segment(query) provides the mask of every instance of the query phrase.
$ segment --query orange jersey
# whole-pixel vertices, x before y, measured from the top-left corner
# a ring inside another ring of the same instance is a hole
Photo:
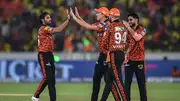
[[[130,51],[129,55],[129,59],[135,61],[144,60],[145,59],[144,44],[144,37],[146,33],[146,29],[142,27],[138,26],[137,30],[135,31],[138,35],[139,34],[143,36],[141,40],[137,41],[135,41],[134,37],[133,40],[133,45]]]
[[[122,52],[126,51],[127,47],[129,47],[129,46],[131,42],[131,37],[123,23],[118,22],[115,22],[111,23],[109,27],[107,33],[106,31],[106,35],[104,39],[108,45],[108,50],[111,51],[124,51]]]
[[[48,26],[42,26],[39,28],[38,35],[38,52],[53,52],[54,46],[54,41],[52,37],[52,34],[53,28],[52,28]]]
[[[110,23],[106,22],[101,22],[103,23],[98,22],[95,24],[99,29],[97,32],[97,36],[98,44],[100,52],[104,52],[102,53],[107,54],[107,46],[108,46],[103,40],[103,39],[105,35],[105,33],[108,29],[108,24]]]

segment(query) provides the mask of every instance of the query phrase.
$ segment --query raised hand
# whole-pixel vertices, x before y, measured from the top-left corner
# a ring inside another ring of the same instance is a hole
[[[80,17],[77,7],[75,7],[75,14],[79,19]]]
[[[70,8],[70,13],[74,20],[78,19],[77,18],[73,12],[72,8]]]
[[[130,60],[128,60],[128,56],[126,54],[125,57],[123,64],[125,64],[123,65],[128,64],[126,63]]]
[[[128,28],[130,27],[129,23],[123,20],[123,23],[127,29]]]
[[[71,16],[70,17],[70,13],[68,9],[66,11],[67,15],[67,19],[70,20]]]

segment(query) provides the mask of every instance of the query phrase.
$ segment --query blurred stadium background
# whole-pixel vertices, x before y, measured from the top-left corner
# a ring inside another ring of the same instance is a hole
[[[29,101],[37,86],[42,77],[41,71],[37,59],[37,54],[36,50],[37,44],[37,32],[40,25],[38,18],[41,12],[46,11],[52,15],[53,23],[51,26],[55,26],[62,22],[66,19],[65,8],[78,6],[80,14],[88,23],[95,23],[95,13],[93,9],[101,6],[105,6],[109,8],[116,7],[121,10],[121,19],[126,19],[128,12],[133,11],[138,12],[140,18],[140,23],[147,29],[147,33],[145,41],[146,57],[146,65],[147,81],[148,97],[149,101],[179,101],[180,85],[180,28],[180,4],[179,0],[0,0],[0,101]],[[92,78],[94,65],[98,55],[98,49],[96,36],[96,32],[86,30],[78,25],[72,20],[71,21],[67,29],[60,33],[54,34],[55,44],[55,55],[56,65],[57,95],[58,101],[89,101],[90,99],[92,84]],[[136,83],[136,79],[134,79],[135,82],[132,89],[132,101],[138,101],[139,99],[137,84]],[[41,101],[48,101],[48,93],[46,90],[41,97]],[[113,101],[112,95],[108,101]],[[104,83],[102,83],[103,87]]]

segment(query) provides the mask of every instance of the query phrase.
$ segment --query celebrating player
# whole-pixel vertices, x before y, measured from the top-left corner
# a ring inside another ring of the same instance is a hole
[[[106,95],[106,93],[105,89],[111,89],[113,95],[115,99],[115,101],[121,101],[121,98],[123,101],[127,101],[127,100],[124,88],[123,79],[122,81],[121,65],[122,65],[124,61],[124,56],[125,50],[128,46],[129,48],[130,40],[130,36],[127,31],[127,30],[123,24],[119,22],[120,12],[117,8],[112,8],[110,11],[109,18],[111,22],[111,23],[106,34],[104,39],[108,44],[108,51],[109,51],[107,55],[108,68],[107,73],[107,80],[103,94],[104,95]],[[107,100],[107,96],[102,96],[102,97],[101,101],[105,101]]]
[[[52,34],[57,32],[61,32],[68,24],[70,19],[70,15],[67,9],[67,20],[62,24],[57,27],[53,28],[49,26],[51,23],[51,19],[50,15],[46,12],[42,13],[39,18],[42,25],[39,30],[38,35],[38,60],[41,67],[41,68],[43,75],[43,79],[40,83],[34,95],[33,97],[32,95],[32,101],[39,101],[39,98],[41,93],[48,84],[49,93],[50,97],[50,101],[56,101],[56,96],[55,79],[55,69],[54,62],[53,49],[54,48],[53,45],[54,44],[53,41]]]
[[[128,99],[131,100],[130,96],[131,86],[133,75],[135,73],[137,80],[139,88],[140,94],[140,100],[143,101],[147,101],[146,85],[145,74],[144,57],[145,59],[144,52],[144,37],[146,33],[146,29],[143,27],[139,25],[139,18],[138,14],[134,13],[130,13],[128,16],[128,23],[125,21],[123,21],[124,25],[125,25],[133,38],[133,42],[134,44],[130,51],[128,56],[126,56],[129,60],[127,64],[129,65],[125,67],[125,86],[127,94]]]
[[[106,30],[108,29],[108,26],[110,22],[108,20],[109,11],[106,7],[102,7],[98,9],[94,9],[96,13],[97,22],[94,24],[89,24],[82,19],[79,15],[77,8],[75,8],[76,17],[74,14],[71,9],[71,14],[74,20],[79,24],[89,30],[93,30],[97,31],[97,36],[99,48],[100,52],[98,60],[96,63],[94,70],[93,81],[93,89],[91,99],[91,101],[97,101],[98,99],[98,95],[100,88],[101,79],[102,77],[105,73],[107,69],[106,60],[107,48],[107,44],[101,40],[104,38]]]

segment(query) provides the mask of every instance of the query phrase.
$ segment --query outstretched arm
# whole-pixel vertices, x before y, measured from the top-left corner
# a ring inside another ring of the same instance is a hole
[[[92,25],[84,21],[79,15],[77,8],[75,8],[76,10],[76,17],[72,10],[72,8],[70,8],[70,13],[74,20],[83,27],[89,30],[93,30],[98,31],[99,29],[96,25]]]
[[[68,24],[70,19],[70,15],[68,10],[66,10],[67,16],[67,20],[62,24],[57,27],[54,28],[52,32],[53,33],[60,32],[67,27]]]
[[[85,22],[79,14],[77,7],[75,7],[75,14],[77,18],[84,22]]]

